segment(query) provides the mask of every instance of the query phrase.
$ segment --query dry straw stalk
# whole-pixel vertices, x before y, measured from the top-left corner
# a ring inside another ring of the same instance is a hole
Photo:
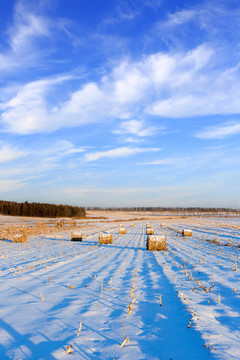
[[[74,346],[71,345],[67,346],[66,351],[67,354],[72,354],[73,352],[73,347]]]
[[[77,336],[79,336],[82,329],[82,322],[80,322],[80,325],[78,331]]]
[[[127,341],[128,343],[129,341],[129,337],[126,337],[123,342],[122,341],[121,347],[124,347]]]

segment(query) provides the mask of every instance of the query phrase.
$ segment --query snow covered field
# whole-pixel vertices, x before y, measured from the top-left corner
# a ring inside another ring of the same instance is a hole
[[[163,228],[160,221],[149,221],[156,234],[165,234],[167,238],[167,252],[146,252],[146,221],[135,221],[135,227],[130,227],[131,221],[123,223],[127,230],[127,235],[118,235],[118,223],[96,221],[83,229],[83,242],[70,242],[70,230],[47,235],[29,236],[27,244],[0,240],[0,359],[33,359],[80,359],[169,360],[240,359],[240,265],[239,261],[240,243],[240,220],[214,219],[201,220],[180,220],[167,221]],[[99,245],[98,237],[100,230],[113,234],[113,244]],[[193,237],[182,237],[181,232],[185,227],[193,230]]]

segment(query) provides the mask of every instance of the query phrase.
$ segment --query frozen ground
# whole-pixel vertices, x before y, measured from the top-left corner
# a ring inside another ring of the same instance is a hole
[[[239,260],[240,228],[236,218],[232,221],[210,219],[202,221],[167,221],[165,228],[161,226],[159,221],[149,221],[157,234],[166,233],[168,249],[164,252],[146,252],[145,221],[137,221],[132,229],[129,222],[124,224],[128,231],[126,235],[118,235],[118,224],[96,222],[84,229],[84,239],[83,243],[70,241],[70,231],[44,236],[31,236],[26,244],[14,244],[8,241],[0,241],[0,260],[1,266],[0,289],[0,360],[41,359],[47,360],[60,359],[122,359],[129,360],[152,359],[169,360],[240,359],[240,293]],[[98,231],[106,231],[113,234],[113,245],[98,245]],[[190,227],[193,231],[193,237],[181,237],[181,229]],[[125,346],[120,345],[127,339]],[[71,353],[66,352],[68,345]],[[133,301],[130,312],[129,305]]]

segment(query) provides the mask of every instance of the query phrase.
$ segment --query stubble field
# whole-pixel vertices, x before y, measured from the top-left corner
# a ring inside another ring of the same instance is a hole
[[[132,228],[132,217],[121,219],[127,233],[123,235],[118,234],[119,221],[113,217],[107,220],[92,219],[58,225],[53,221],[38,226],[29,219],[24,231],[29,233],[27,243],[12,243],[11,236],[5,236],[0,242],[0,260],[1,266],[0,289],[0,359],[33,359],[51,360],[56,359],[148,359],[174,360],[211,359],[240,359],[240,286],[239,267],[240,223],[239,219],[167,219],[135,220]],[[164,234],[167,238],[167,251],[146,251],[146,222],[150,223],[156,234]],[[22,224],[2,216],[0,225],[2,232]],[[113,237],[113,244],[99,245],[99,232],[110,233]],[[83,232],[83,242],[71,242],[71,232],[74,228]],[[181,233],[184,228],[190,228],[193,232],[193,237],[183,237]]]

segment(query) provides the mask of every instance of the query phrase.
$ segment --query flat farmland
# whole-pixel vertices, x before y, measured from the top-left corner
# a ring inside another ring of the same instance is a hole
[[[126,220],[122,222],[128,233],[119,236],[118,230],[119,222],[99,220],[78,221],[75,225],[83,234],[83,242],[71,241],[71,229],[66,226],[55,232],[55,225],[51,225],[51,231],[42,230],[39,234],[29,234],[27,243],[12,243],[11,237],[0,241],[0,261],[1,265],[0,290],[0,359],[44,359],[48,360],[59,359],[149,359],[177,360],[208,359],[240,359],[240,264],[239,260],[240,244],[240,221],[236,219],[180,219],[164,220],[165,226],[161,226],[161,220]],[[167,251],[146,251],[146,222],[149,222],[156,235],[165,234],[167,241]],[[99,245],[99,233],[112,234],[113,244]],[[192,229],[192,237],[182,236],[182,229]],[[8,225],[2,223],[2,230]]]

